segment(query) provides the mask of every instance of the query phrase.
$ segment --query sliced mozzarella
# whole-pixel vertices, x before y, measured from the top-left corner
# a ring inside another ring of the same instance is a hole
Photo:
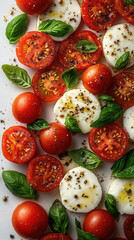
[[[102,192],[101,187],[96,176],[90,171],[82,167],[77,167],[72,169],[65,175],[60,184],[60,194],[63,205],[69,210],[75,212],[84,212],[82,213],[88,212],[97,207],[102,197]]]
[[[131,107],[125,111],[125,112],[123,116],[123,124],[125,129],[129,136],[132,141],[134,141],[134,106]]]
[[[74,89],[67,92],[59,99],[55,105],[54,110],[55,115],[57,120],[62,124],[66,123],[65,122],[65,119],[68,114],[74,117],[77,121],[79,127],[83,133],[88,133],[91,129],[90,124],[94,121],[98,119],[100,114],[101,108],[100,110],[100,105],[96,97],[92,94],[87,91],[88,90],[82,89]]]
[[[103,49],[105,57],[107,61],[110,65],[115,66],[116,61],[126,52],[129,51],[130,53],[129,61],[126,67],[129,67],[133,65],[134,63],[134,26],[130,24],[125,23],[123,24],[115,25],[108,30],[104,36],[103,41]]]
[[[60,20],[72,26],[73,27],[73,31],[69,33],[62,37],[57,37],[51,36],[54,40],[59,41],[61,41],[65,39],[77,29],[80,23],[81,19],[81,10],[79,5],[77,1],[78,0],[52,0],[52,2],[50,6],[43,14],[39,15],[37,21],[37,25],[38,25],[43,21],[50,19]]]
[[[108,193],[111,194],[115,197],[117,203],[117,207],[118,211],[122,214],[124,213],[129,214],[134,214],[134,180],[132,179],[115,179],[110,186]]]

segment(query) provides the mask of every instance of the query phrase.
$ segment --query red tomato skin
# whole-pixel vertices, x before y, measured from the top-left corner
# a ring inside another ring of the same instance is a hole
[[[127,240],[125,238],[121,238],[115,237],[117,238],[111,238],[108,240]]]
[[[111,236],[113,233],[115,229],[115,221],[111,214],[107,211],[102,209],[96,209],[98,210],[94,210],[88,213],[89,214],[85,217],[83,225],[83,230],[92,234],[99,238],[100,240],[104,240]]]
[[[40,116],[42,109],[41,101],[40,100],[38,96],[31,92],[26,92],[17,96],[14,101],[12,105],[12,112],[14,116],[19,122],[26,123],[30,123],[34,121]]]
[[[91,66],[88,68],[87,68],[82,77],[83,84],[86,89],[90,92],[94,94],[101,94],[105,92],[108,88],[110,86],[112,77],[112,73],[110,69],[110,68],[103,64],[96,64],[92,66]]]
[[[34,239],[42,237],[45,233],[48,226],[48,217],[46,212],[43,207],[38,204],[34,202],[28,201],[27,201],[18,205],[15,209],[12,215],[12,224],[15,230],[21,237],[26,238]]]
[[[21,10],[27,14],[31,15],[38,14],[42,13],[47,9],[51,2],[51,0],[16,0],[16,2],[18,6]]]
[[[130,4],[129,4],[123,0],[115,0],[115,7],[119,14],[127,21],[131,24],[134,25],[134,13],[133,15],[134,11],[134,6]]]
[[[71,238],[67,235],[66,235],[59,233],[50,233],[46,235],[39,240],[72,240],[72,238]]]
[[[70,147],[72,140],[71,134],[67,128],[59,123],[55,122],[54,123],[50,123],[50,127],[46,129],[41,130],[39,137],[40,143],[42,147],[44,150],[45,151],[50,154],[56,155],[60,154],[66,150],[66,149]]]
[[[124,232],[127,239],[128,240],[133,240],[134,238],[134,214],[126,218],[125,222],[124,223]]]

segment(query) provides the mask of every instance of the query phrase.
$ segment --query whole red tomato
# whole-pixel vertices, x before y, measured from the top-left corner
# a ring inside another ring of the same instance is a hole
[[[21,10],[27,14],[33,15],[35,14],[39,14],[43,12],[47,9],[51,2],[51,0],[16,0],[16,2],[18,6]]]

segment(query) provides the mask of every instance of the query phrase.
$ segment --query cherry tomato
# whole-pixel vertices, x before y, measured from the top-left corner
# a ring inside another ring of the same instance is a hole
[[[12,112],[15,118],[19,121],[23,123],[30,123],[34,121],[40,116],[42,108],[41,102],[37,95],[31,92],[26,92],[17,96],[14,101],[12,105]]]
[[[24,12],[31,15],[38,14],[42,13],[47,9],[51,2],[51,0],[16,0],[16,2],[19,8]]]
[[[19,61],[23,64],[34,69],[43,69],[49,66],[53,61],[55,57],[56,52],[56,48],[52,39],[46,34],[41,32],[35,31],[30,31],[32,32],[28,32],[22,36],[19,40],[17,44],[16,51],[17,56]]]
[[[40,133],[39,137],[40,143],[42,147],[47,153],[55,155],[59,154],[63,152],[68,148],[70,147],[72,140],[71,134],[67,128],[59,123],[53,122],[55,123],[50,123],[50,127],[46,129],[43,129]]]
[[[32,86],[35,93],[40,97],[42,101],[47,102],[51,102],[56,100],[60,98],[63,94],[66,86],[62,79],[62,74],[64,71],[64,69],[56,65],[52,65],[52,66],[46,69],[37,71],[34,76],[32,80]]]
[[[112,26],[116,18],[117,14],[117,13],[114,6],[114,0],[89,0],[83,0],[81,9],[82,13],[82,17],[87,26],[93,30],[98,31],[104,31],[108,29],[108,28]]]
[[[92,211],[85,217],[83,225],[83,230],[92,234],[99,238],[101,240],[102,240],[106,239],[112,235],[115,229],[115,223],[114,219],[111,214],[107,211],[102,209],[97,209]]]
[[[134,5],[132,5],[128,3],[123,0],[115,0],[115,7],[116,9],[123,18],[130,23],[134,25]]]
[[[14,228],[19,235],[25,238],[35,239],[38,238],[42,237],[45,233],[48,225],[48,217],[46,211],[38,204],[34,202],[28,201],[27,201],[18,205],[15,209],[12,215],[12,223]]]
[[[19,164],[24,163],[28,161],[35,155],[36,151],[36,143],[34,138],[29,130],[22,126],[14,126],[9,128],[3,133],[2,140],[2,149],[4,157],[10,161]]]
[[[106,91],[110,85],[111,84],[112,74],[110,68],[103,64],[95,64],[97,65],[90,66],[84,73],[82,77],[83,84],[86,89],[90,92],[94,94],[100,94]]]
[[[63,167],[60,161],[57,159],[49,155],[42,155],[37,157],[36,157],[30,161],[27,171],[27,179],[29,183],[35,190],[43,192],[48,192],[53,190],[58,186],[61,181],[63,177]]]
[[[101,127],[97,128],[93,128],[90,132],[88,138],[90,148],[100,157],[108,161],[116,161],[126,153],[128,144],[128,140],[127,136],[125,132],[120,126],[115,123],[114,123]]]
[[[84,30],[86,31],[81,31],[77,33],[72,35],[72,37],[70,37],[63,41],[62,42],[59,47],[58,52],[58,58],[60,63],[63,67],[68,68],[74,67],[78,70],[87,68],[88,67],[93,64],[95,64],[99,57],[100,57],[102,50],[102,46],[100,41],[97,35],[94,33],[90,31],[88,31]],[[86,40],[95,43],[98,48],[96,51],[91,53],[81,52],[74,48],[74,46],[81,40]]]
[[[133,240],[134,238],[134,214],[130,216],[125,220],[124,225],[124,231],[125,235],[128,240]]]
[[[67,235],[66,235],[59,233],[50,233],[46,235],[42,238],[39,240],[73,240]]]

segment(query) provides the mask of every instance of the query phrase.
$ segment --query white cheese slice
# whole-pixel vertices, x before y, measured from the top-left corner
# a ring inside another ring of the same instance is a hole
[[[134,106],[131,107],[124,112],[123,118],[123,122],[124,128],[128,134],[131,140],[134,141]]]

